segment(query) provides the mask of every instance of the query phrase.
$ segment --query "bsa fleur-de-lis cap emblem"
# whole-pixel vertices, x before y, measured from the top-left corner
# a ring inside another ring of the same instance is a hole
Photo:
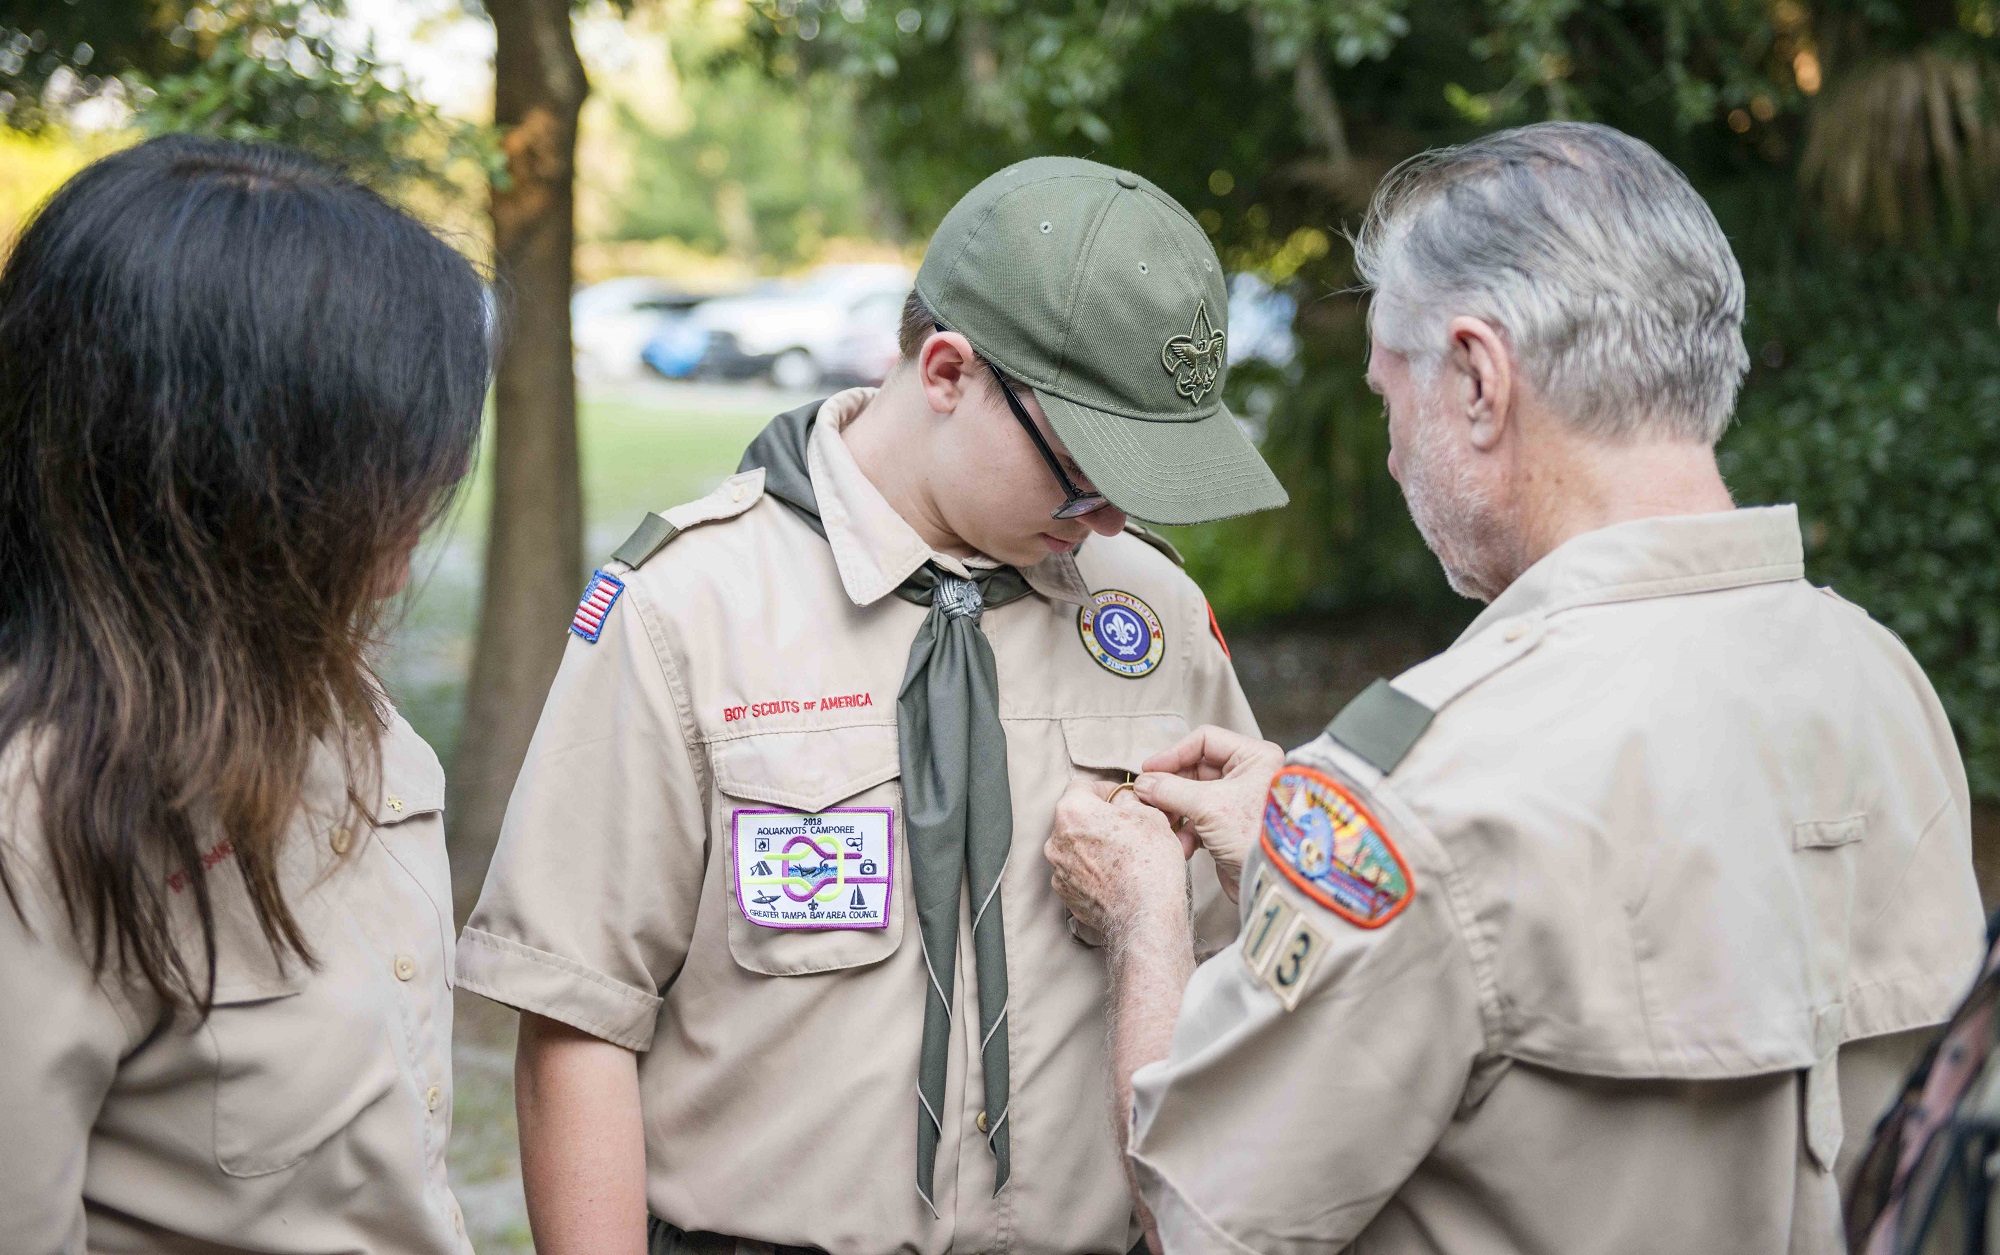
[[[1198,405],[1213,387],[1224,363],[1225,334],[1214,329],[1208,317],[1206,300],[1197,303],[1190,331],[1184,335],[1175,335],[1166,341],[1160,356],[1165,369],[1174,377],[1176,392]]]
[[[1098,490],[1131,517],[1151,522],[1186,525],[1285,505],[1288,496],[1226,405],[1228,296],[1224,273],[1205,232],[1173,198],[1136,174],[1077,158],[1047,157],[1016,163],[987,178],[948,213],[930,242],[915,289],[942,326],[965,336],[983,358],[1038,401],[1056,435]]]

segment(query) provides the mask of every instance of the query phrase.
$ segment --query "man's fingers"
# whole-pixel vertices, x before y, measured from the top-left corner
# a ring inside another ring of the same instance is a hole
[[[1226,763],[1233,748],[1233,743],[1245,740],[1240,735],[1214,725],[1203,725],[1174,745],[1152,756],[1142,764],[1142,771],[1187,774],[1207,765],[1219,769]]]
[[[1137,778],[1134,788],[1139,800],[1176,818],[1187,818],[1198,827],[1209,817],[1216,803],[1213,784],[1188,779],[1178,775],[1148,771]]]

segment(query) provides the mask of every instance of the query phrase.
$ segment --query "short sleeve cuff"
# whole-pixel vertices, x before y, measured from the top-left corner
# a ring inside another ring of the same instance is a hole
[[[662,998],[631,987],[571,960],[468,926],[461,935],[456,960],[457,985],[492,1000],[566,1024],[636,1053],[650,1049]]]

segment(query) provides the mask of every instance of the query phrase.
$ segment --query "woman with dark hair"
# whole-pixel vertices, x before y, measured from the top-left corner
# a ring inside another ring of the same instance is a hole
[[[171,136],[104,158],[69,180],[23,233],[0,275],[0,889],[0,1246],[23,1255],[72,1250],[468,1251],[447,1180],[453,935],[437,759],[389,705],[366,660],[382,604],[407,581],[411,549],[471,465],[489,370],[482,288],[466,260],[396,208],[309,158],[279,149]]]

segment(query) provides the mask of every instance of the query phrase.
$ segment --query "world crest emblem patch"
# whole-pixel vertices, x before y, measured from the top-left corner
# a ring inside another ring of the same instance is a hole
[[[1409,868],[1377,819],[1347,787],[1313,768],[1288,764],[1272,782],[1264,812],[1262,845],[1273,866],[1309,898],[1360,928],[1371,929],[1384,925],[1407,907],[1416,892]]]
[[[1164,656],[1164,629],[1158,616],[1144,601],[1130,593],[1115,589],[1098,592],[1079,610],[1078,629],[1084,648],[1099,665],[1115,674],[1129,678],[1141,678],[1157,668]]]
[[[1198,303],[1189,333],[1171,337],[1162,347],[1162,365],[1174,378],[1177,393],[1198,405],[1215,384],[1224,364],[1226,334],[1214,329],[1203,299]]]

